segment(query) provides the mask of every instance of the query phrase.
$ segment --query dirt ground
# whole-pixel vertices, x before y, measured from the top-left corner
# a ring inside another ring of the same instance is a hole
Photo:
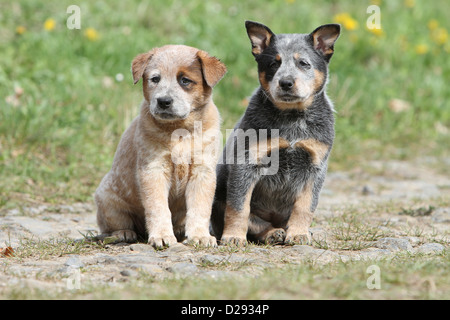
[[[0,258],[0,298],[23,297],[17,293],[26,288],[37,288],[58,293],[76,287],[81,281],[83,285],[111,285],[120,286],[145,276],[157,281],[179,277],[191,277],[217,279],[230,276],[257,276],[272,268],[281,268],[287,265],[298,265],[311,260],[320,266],[336,262],[382,259],[401,252],[434,256],[447,252],[450,241],[450,178],[442,168],[449,165],[435,160],[422,160],[415,162],[392,161],[386,162],[374,161],[346,172],[329,172],[311,230],[313,234],[312,246],[250,245],[244,249],[234,249],[221,246],[217,248],[196,248],[179,244],[167,249],[157,251],[146,244],[123,244],[91,243],[85,239],[97,233],[94,202],[65,205],[43,205],[11,209],[0,216],[0,248],[11,247],[15,252],[15,256]]]

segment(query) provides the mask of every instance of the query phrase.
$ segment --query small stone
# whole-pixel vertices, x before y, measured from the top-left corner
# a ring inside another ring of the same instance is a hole
[[[375,193],[371,187],[367,185],[364,185],[362,189],[361,194],[366,196],[375,194]]]
[[[431,218],[433,222],[438,223],[450,223],[450,207],[447,207],[443,208],[438,208],[432,213]]]
[[[427,243],[418,247],[416,252],[421,253],[427,254],[436,253],[442,253],[445,249],[446,248],[442,245],[437,243]]]
[[[168,271],[176,274],[189,275],[196,273],[198,271],[198,267],[195,264],[183,262],[178,262],[180,263],[176,263],[171,266],[167,268]]]
[[[140,252],[155,252],[155,250],[151,245],[145,244],[131,244],[129,247],[131,251]]]
[[[200,258],[200,260],[201,262],[207,264],[216,264],[227,261],[227,258],[223,256],[206,254],[208,255],[205,255]]]
[[[137,265],[133,266],[133,267],[141,272],[147,273],[148,274],[152,276],[158,276],[163,274],[164,272],[163,268],[157,265],[153,265],[148,264],[144,265]]]
[[[314,255],[322,253],[325,250],[321,249],[316,249],[310,246],[304,245],[295,245],[291,248],[297,253],[303,255]]]
[[[191,251],[190,247],[181,243],[175,243],[166,249],[166,252],[169,253],[176,253],[189,252]]]
[[[358,254],[353,257],[352,256],[352,260],[357,260],[355,261],[362,260],[379,260],[384,258],[388,255],[391,254],[391,251],[384,249],[373,248],[369,248],[362,251],[358,252]]]
[[[130,265],[133,264],[158,264],[162,263],[166,260],[162,258],[155,255],[143,254],[121,254],[116,257],[118,258],[120,262],[125,263]]]
[[[80,259],[78,255],[72,255],[74,256],[70,256],[68,260],[63,264],[66,266],[68,266],[74,268],[82,268],[85,266],[83,262]]]
[[[114,256],[112,256],[104,254],[98,254],[91,260],[93,260],[92,264],[114,264],[118,263],[118,259]]]
[[[380,249],[386,249],[390,251],[411,251],[413,250],[412,246],[409,241],[405,239],[393,238],[381,238],[383,239],[379,239],[375,244],[375,248],[376,247]]]
[[[129,277],[132,276],[137,275],[137,272],[130,270],[122,270],[120,273],[121,275],[125,277]]]
[[[312,246],[302,245],[293,245],[292,250],[296,252],[295,253],[299,254],[302,259],[312,259],[319,263],[326,264],[334,261],[340,258],[338,253],[327,250],[319,249],[311,247]]]

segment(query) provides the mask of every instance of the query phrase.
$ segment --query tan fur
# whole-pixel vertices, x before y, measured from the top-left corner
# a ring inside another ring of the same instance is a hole
[[[309,230],[309,226],[311,225],[313,217],[313,213],[311,210],[312,197],[313,189],[313,182],[309,181],[304,187],[298,196],[287,224],[287,229],[285,243],[292,243],[309,244],[310,240]]]
[[[268,139],[263,142],[259,141],[256,143],[248,147],[250,158],[251,163],[255,163],[260,164],[263,158],[270,155],[272,151],[278,149],[278,150],[285,149],[290,147],[290,142],[283,138],[277,138],[275,139]]]
[[[325,80],[325,76],[324,73],[316,69],[314,69],[314,75],[315,73],[314,81],[314,85],[313,83],[314,88],[314,92],[318,92],[320,88],[323,84]]]
[[[277,101],[275,102],[274,103],[277,108],[281,110],[289,110],[294,109],[301,110],[305,110],[310,106],[312,105],[314,99],[314,95],[309,96],[306,100],[302,102],[298,102],[294,103]],[[298,85],[299,81],[296,81],[296,85]]]
[[[263,89],[267,92],[269,92],[269,84],[266,79],[265,76],[266,78],[266,73],[264,71],[259,73],[259,77],[260,83]]]
[[[220,120],[219,113],[211,97],[212,84],[216,85],[226,72],[226,68],[220,61],[197,49],[184,46],[165,46],[137,56],[132,63],[133,77],[135,84],[142,76],[144,96],[140,114],[123,134],[115,155],[112,168],[103,179],[95,194],[95,199],[98,207],[97,220],[102,233],[117,235],[120,241],[136,241],[138,235],[148,234],[148,242],[156,247],[174,244],[178,240],[186,238],[189,243],[199,243],[205,245],[215,245],[217,240],[209,234],[209,222],[216,181],[215,168],[218,158]],[[156,69],[162,78],[173,79],[168,89],[170,93],[183,97],[188,95],[190,111],[187,117],[178,119],[162,120],[154,116],[149,109],[155,90],[149,80]],[[189,138],[173,139],[173,132],[179,129],[189,133]],[[177,82],[181,76],[186,76],[194,82],[183,88]],[[173,162],[178,159],[179,153],[184,161]]]
[[[254,185],[252,185],[244,196],[245,198],[244,205],[241,211],[237,211],[231,206],[227,204],[225,212],[225,222],[224,229],[221,240],[225,244],[230,244],[243,245],[247,243],[246,236],[247,235],[250,212],[250,206],[251,196],[254,189]]]
[[[320,165],[330,147],[329,146],[314,139],[307,139],[298,142],[293,146],[296,148],[302,148],[310,154],[312,162],[315,165]]]

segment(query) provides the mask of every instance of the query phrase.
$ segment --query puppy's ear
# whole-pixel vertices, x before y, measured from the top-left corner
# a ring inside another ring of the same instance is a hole
[[[323,25],[319,27],[310,34],[310,37],[313,43],[314,49],[324,56],[325,59],[328,63],[334,52],[334,44],[339,37],[341,28],[339,24],[326,24],[328,25]]]
[[[131,70],[132,72],[134,83],[135,85],[143,76],[144,72],[147,65],[154,53],[154,51],[153,50],[149,51],[150,52],[140,54],[133,59],[132,64]]]
[[[274,37],[274,33],[266,26],[262,24],[256,22],[250,21],[246,21],[245,24],[247,31],[247,33],[252,45],[252,52],[254,56],[261,54],[270,44],[272,37]]]
[[[202,69],[202,73],[205,80],[208,86],[212,88],[223,78],[227,71],[226,67],[218,58],[212,57],[205,51],[200,50],[197,52],[197,56],[200,62]]]

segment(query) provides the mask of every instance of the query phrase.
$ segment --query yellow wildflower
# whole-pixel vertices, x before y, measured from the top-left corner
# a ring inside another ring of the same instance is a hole
[[[384,32],[382,28],[368,28],[369,32],[370,32],[376,36],[380,37],[384,35]]]
[[[428,46],[425,44],[420,44],[415,47],[415,52],[420,55],[422,55],[426,54],[429,50]]]
[[[439,26],[439,24],[437,20],[433,19],[428,22],[428,27],[432,32],[432,30],[436,30]]]
[[[405,6],[409,8],[413,8],[415,5],[415,0],[405,0],[404,3]]]
[[[381,4],[381,0],[371,0],[371,4],[373,5],[377,5],[380,6]]]
[[[21,35],[26,32],[26,28],[23,26],[18,26],[16,29],[16,33],[20,35]]]
[[[342,24],[345,29],[348,30],[352,31],[357,29],[359,26],[358,22],[349,15],[351,14],[345,13],[341,13],[336,15],[335,14],[334,20],[337,24],[338,23]]]
[[[442,28],[438,28],[434,30],[433,29],[431,36],[434,42],[440,45],[442,45],[446,43],[448,39],[448,33],[446,29]]]
[[[49,18],[45,20],[44,25],[44,29],[48,31],[50,31],[54,30],[56,25],[56,21],[54,20],[55,19]]]
[[[98,32],[93,28],[87,28],[84,33],[84,34],[90,41],[94,41],[98,40],[99,36]]]

